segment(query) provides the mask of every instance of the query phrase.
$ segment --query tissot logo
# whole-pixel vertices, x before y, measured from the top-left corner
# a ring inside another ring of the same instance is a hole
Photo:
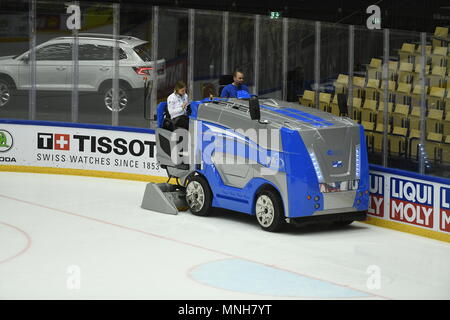
[[[66,150],[66,151],[70,150],[70,135],[66,134],[39,133],[38,134],[38,138],[37,145],[38,149],[59,150]]]
[[[0,152],[5,152],[11,149],[13,145],[13,138],[11,134],[7,131],[2,129],[0,129]]]
[[[153,158],[155,151],[155,142],[135,139],[128,141],[123,138],[118,138],[114,139],[107,137],[101,137],[85,135],[77,135],[46,133],[38,133],[37,138],[37,147],[38,149],[74,151],[82,152],[108,154],[113,153],[120,156],[128,154],[137,157],[147,154],[149,158]]]

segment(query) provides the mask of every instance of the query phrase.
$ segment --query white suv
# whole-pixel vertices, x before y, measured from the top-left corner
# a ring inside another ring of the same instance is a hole
[[[113,51],[114,39],[112,35],[102,34],[93,34],[81,33],[79,37],[79,92],[98,92],[103,95],[104,106],[112,111],[112,82],[114,71]],[[73,36],[55,38],[39,45],[36,48],[36,90],[61,91],[72,91],[72,71],[73,67],[72,52]],[[144,78],[151,79],[151,73],[155,70],[153,61],[145,46],[148,42],[131,36],[119,36],[120,57],[119,64],[119,110],[123,110],[129,103],[132,90],[144,88]],[[30,89],[29,51],[16,56],[0,57],[0,107],[7,105],[11,99],[11,95],[14,90],[26,90]],[[157,60],[156,71],[159,79],[165,78],[165,60]]]

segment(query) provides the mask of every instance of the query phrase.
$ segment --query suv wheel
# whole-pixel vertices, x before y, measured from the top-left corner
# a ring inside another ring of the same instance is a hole
[[[122,111],[123,110],[128,106],[130,97],[130,94],[128,89],[122,86],[119,87],[118,100],[119,100],[118,107],[118,111]],[[110,88],[105,91],[103,96],[104,98],[104,102],[105,106],[108,110],[113,111],[113,88]]]
[[[0,107],[7,105],[11,98],[12,87],[10,83],[7,81],[3,79],[0,79]]]

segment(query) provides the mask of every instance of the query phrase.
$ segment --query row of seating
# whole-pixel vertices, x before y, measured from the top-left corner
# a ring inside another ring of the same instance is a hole
[[[388,66],[388,80],[398,82],[410,83],[413,85],[421,84],[421,78],[422,68],[420,63],[414,64],[410,62],[400,61],[389,61]],[[425,69],[424,71],[425,79],[426,86],[447,88],[450,87],[450,69],[445,66],[425,64]],[[367,79],[373,79],[382,80],[382,59],[372,58],[370,64],[366,66],[367,70]],[[337,84],[340,84],[339,80]]]
[[[419,150],[420,138],[420,131],[415,129],[410,130],[405,127],[389,126],[387,131],[388,153],[389,156],[400,157],[405,157],[413,160],[417,160],[421,152],[431,161],[446,164],[450,164],[450,135],[444,135],[440,133],[429,132],[426,136],[423,151]],[[365,127],[366,141],[369,152],[382,152],[383,146],[383,138],[384,124],[377,122],[377,123],[365,121],[360,122]]]
[[[420,129],[424,129],[426,133],[424,152],[432,161],[450,164],[450,76],[449,72],[450,52],[450,47],[446,41],[437,42],[433,41],[433,45],[426,45],[425,88],[421,84],[421,46],[410,43],[404,43],[398,51],[398,61],[390,61],[388,65],[388,80],[386,84],[382,79],[382,60],[374,57],[366,67],[365,76],[353,76],[352,85],[352,108],[348,116],[365,126],[368,149],[372,152],[381,152],[383,144],[384,114],[384,99],[385,85],[388,90],[387,130],[388,146],[389,155],[417,159],[419,154]],[[319,108],[324,111],[338,115],[342,115],[343,105],[351,101],[345,101],[349,94],[349,77],[345,74],[339,74],[334,84],[335,93],[318,92]],[[303,96],[299,98],[302,105],[314,107],[315,103],[316,92],[309,90],[305,90]],[[425,118],[422,123],[421,108],[422,90],[426,98]],[[448,35],[448,29],[443,31],[437,28],[435,34],[439,36],[441,40]]]
[[[403,104],[395,104],[389,101],[388,106],[388,151],[391,156],[401,156],[413,159],[417,159],[418,155],[417,151],[422,124],[421,123],[421,111],[420,107],[413,107]],[[425,151],[431,160],[450,164],[450,112],[444,115],[444,110],[430,109],[426,111],[424,124],[427,135]],[[352,109],[349,116],[363,125],[365,129],[368,148],[372,152],[381,152],[384,123],[384,103],[373,100],[354,97]],[[336,93],[332,99],[332,94],[319,92],[320,109],[337,115],[341,115],[338,100],[338,96]],[[315,92],[309,91],[301,99],[302,104],[313,108]]]
[[[421,108],[421,96],[422,86],[417,86],[412,89],[410,84],[399,83],[398,86],[394,83],[390,83],[388,91],[388,102],[394,104],[401,104],[406,105],[412,108]],[[444,88],[433,87],[431,88],[425,87],[426,100],[425,101],[427,110],[435,109],[450,112],[450,88],[447,92]],[[355,104],[357,108],[361,105],[360,109],[366,104],[366,100],[371,103],[383,104],[384,98],[384,88],[375,88],[368,86],[364,88],[355,87],[353,91],[353,97],[357,99]],[[348,95],[348,91],[344,90],[334,94],[322,92],[319,93],[319,109],[339,115],[339,111],[336,107],[337,103],[337,94],[342,93]],[[306,106],[315,106],[315,92],[310,90],[305,90],[303,96],[299,98],[300,103]]]
[[[395,103],[407,104],[413,106],[420,106],[421,102],[422,86],[419,84],[414,85],[410,83],[390,81],[387,84],[388,87],[389,101]],[[353,77],[353,96],[360,98],[380,101],[384,94],[385,82],[375,79],[367,79],[363,77]],[[448,109],[450,110],[450,88],[434,87],[425,86],[425,93],[427,97],[427,104],[428,108],[439,109],[443,110]],[[335,89],[335,93],[343,93],[348,94],[348,76],[344,74],[339,74],[338,78],[334,83]],[[308,100],[310,96],[310,93],[305,91],[306,98],[304,94],[303,100]]]
[[[450,58],[450,52],[448,46],[437,46],[425,45],[425,52],[426,64],[431,64],[431,66],[447,66]],[[401,49],[397,50],[399,57],[399,62],[408,62],[416,65],[421,64],[422,50],[422,46],[409,43],[403,43]]]

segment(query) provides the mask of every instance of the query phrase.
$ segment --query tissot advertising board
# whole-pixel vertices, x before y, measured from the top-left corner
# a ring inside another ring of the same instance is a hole
[[[31,166],[104,171],[159,176],[166,176],[165,170],[161,170],[155,156],[155,134],[105,130],[86,128],[54,127],[48,126],[18,125],[0,124],[0,165]]]

